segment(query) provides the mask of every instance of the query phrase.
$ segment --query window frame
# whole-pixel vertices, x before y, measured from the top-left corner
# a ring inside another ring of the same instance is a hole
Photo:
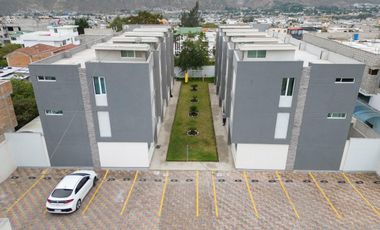
[[[347,114],[343,112],[329,112],[327,115],[327,119],[332,119],[345,120],[347,118]],[[340,115],[344,115],[345,116],[340,116]]]
[[[134,50],[121,50],[120,52],[121,58],[136,58],[136,51]],[[123,56],[123,53],[131,53],[129,52],[133,53],[133,56],[130,56],[126,55],[128,56]]]
[[[351,84],[355,83],[355,78],[353,77],[345,78],[347,77],[342,77],[338,78],[335,78],[335,83],[338,84]],[[348,80],[350,81],[347,81]]]
[[[56,77],[54,76],[45,76],[40,75],[36,76],[37,81],[40,82],[56,82]],[[47,78],[51,78],[52,79],[47,79]]]
[[[247,58],[266,58],[267,50],[248,50],[247,53]],[[250,52],[252,54],[253,51],[255,55],[254,56],[250,56]]]
[[[107,93],[107,88],[106,84],[105,77],[101,76],[93,76],[93,84],[94,94],[97,95],[106,95]],[[99,92],[98,94],[96,88],[95,84],[97,84],[94,82],[97,82],[99,88]],[[104,81],[101,81],[102,80]]]
[[[282,78],[281,88],[280,92],[280,96],[289,96],[289,97],[293,96],[295,84],[295,78],[293,77],[285,77],[287,78]],[[284,83],[286,84],[285,86],[284,95],[283,92]],[[291,83],[291,91],[289,87],[290,86]],[[287,81],[285,82],[283,81]]]
[[[63,110],[58,110],[46,109],[45,111],[45,115],[48,116],[63,116]]]

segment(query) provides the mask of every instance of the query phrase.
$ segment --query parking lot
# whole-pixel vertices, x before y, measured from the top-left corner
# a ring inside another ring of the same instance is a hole
[[[242,171],[222,172],[200,171],[154,171],[98,170],[99,181],[86,197],[80,210],[72,214],[64,215],[53,215],[45,212],[45,201],[51,191],[61,178],[76,169],[41,169],[19,168],[5,181],[0,184],[0,217],[8,217],[14,229],[380,229],[380,198],[380,179],[376,174],[360,173],[341,173],[265,171]]]

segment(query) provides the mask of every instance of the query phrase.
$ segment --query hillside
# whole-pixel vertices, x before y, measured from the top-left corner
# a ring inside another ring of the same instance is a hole
[[[65,10],[85,12],[99,12],[110,13],[122,9],[149,9],[157,7],[174,8],[180,9],[185,8],[189,8],[193,6],[196,0],[0,0],[0,14],[7,14],[15,12],[18,10],[44,10],[56,10],[60,11]],[[271,7],[275,5],[276,0],[201,0],[200,3],[202,9],[222,9],[226,7]],[[348,7],[354,3],[361,2],[360,0],[296,0],[281,0],[282,3],[289,2],[299,3],[310,6],[318,6],[322,5],[327,6],[331,6]],[[379,3],[379,0],[367,0],[364,2],[373,3]]]

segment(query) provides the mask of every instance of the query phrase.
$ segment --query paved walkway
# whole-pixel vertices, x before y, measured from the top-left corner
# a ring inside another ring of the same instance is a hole
[[[155,149],[151,162],[150,169],[155,170],[215,170],[222,171],[234,169],[232,157],[228,148],[227,141],[227,136],[225,127],[222,126],[222,117],[216,93],[216,89],[214,84],[209,84],[209,91],[211,99],[212,112],[216,139],[219,162],[166,162],[166,156],[170,139],[170,135],[176,109],[181,82],[175,81],[172,94],[174,96],[169,100],[169,104],[166,111],[164,120],[159,133],[157,143],[160,147]]]
[[[149,230],[176,229],[282,229],[332,229],[380,229],[380,198],[380,178],[374,173],[342,173],[281,171],[229,171],[214,173],[207,171],[157,171],[145,170],[141,171],[117,170],[96,170],[101,180],[90,192],[83,202],[80,210],[70,215],[53,215],[45,212],[45,202],[49,194],[64,175],[71,173],[74,169],[57,169],[51,168],[42,175],[43,169],[29,168],[18,168],[9,178],[0,184],[0,218],[9,218],[14,229],[145,229]]]

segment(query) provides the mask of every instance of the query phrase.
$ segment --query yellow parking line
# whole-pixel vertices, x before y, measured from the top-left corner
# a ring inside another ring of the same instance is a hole
[[[167,185],[168,181],[169,172],[167,170],[166,174],[165,181],[163,189],[161,198],[160,205],[158,213],[159,218],[161,216],[163,204],[165,196],[166,190]]]
[[[218,208],[216,193],[216,188],[214,175],[214,171],[212,171],[212,181],[213,189],[214,199],[215,213],[217,219],[219,215]]]
[[[300,220],[300,216],[296,208],[296,207],[287,191],[282,181],[280,174],[276,170],[276,175],[278,179],[284,193],[288,200],[288,201],[292,207],[293,210],[298,220],[299,218]]]
[[[355,191],[366,203],[374,212],[377,216],[380,216],[380,213],[376,207],[369,202],[369,200],[365,198],[365,197],[356,187],[345,174],[346,173],[342,173],[342,174],[345,179],[352,187]]]
[[[122,215],[126,207],[131,195],[136,181],[138,176],[138,171],[136,171],[133,182],[130,189],[126,199],[120,212],[120,215]]]
[[[324,191],[320,186],[315,178],[311,172],[309,172],[309,176],[311,177],[315,184],[326,200],[335,213],[338,218],[342,218],[341,214],[339,213],[330,200],[327,196]]]
[[[244,176],[247,188],[249,195],[252,205],[253,210],[255,213],[256,218],[259,218],[259,214],[257,208],[256,209],[256,204],[254,200],[253,195],[250,188],[248,177],[246,172],[243,172],[243,176]]]
[[[82,214],[85,214],[93,200],[104,182],[109,172],[109,171],[107,168],[105,175],[104,175],[102,180],[101,183],[100,183],[92,196],[87,205],[82,212]]]
[[[41,176],[21,195],[9,208],[8,206],[7,212],[11,211],[15,205],[16,205],[31,191],[41,180],[47,173],[49,169],[46,169],[41,172]]]
[[[199,217],[199,188],[198,181],[199,175],[199,171],[196,171],[196,217]]]

